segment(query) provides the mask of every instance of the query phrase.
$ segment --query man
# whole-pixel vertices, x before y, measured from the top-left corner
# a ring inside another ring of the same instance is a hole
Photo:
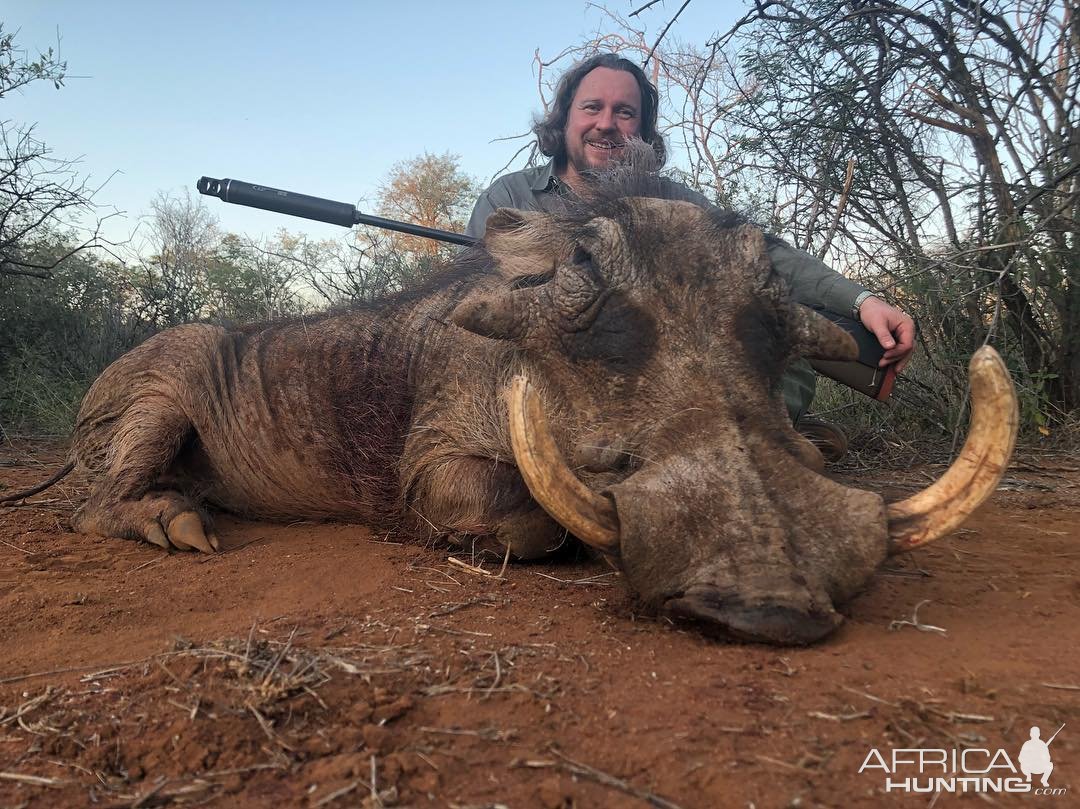
[[[666,156],[662,135],[657,131],[658,92],[638,66],[614,54],[600,54],[573,66],[560,78],[551,110],[533,126],[541,152],[552,159],[545,165],[507,174],[497,179],[478,199],[465,233],[482,238],[488,216],[499,207],[558,212],[567,198],[588,198],[588,173],[602,170],[618,159],[628,140],[638,137],[653,147],[661,166]],[[898,370],[906,365],[914,346],[915,327],[911,318],[824,265],[819,259],[770,237],[769,252],[775,269],[788,283],[797,302],[859,319],[877,338],[885,351],[880,365],[897,364]],[[846,449],[847,439],[837,427],[805,416],[815,391],[816,377],[806,362],[793,362],[784,378],[784,398],[796,428],[816,444],[827,460],[838,460]],[[669,180],[666,187],[678,197],[704,206],[710,203],[700,194]]]

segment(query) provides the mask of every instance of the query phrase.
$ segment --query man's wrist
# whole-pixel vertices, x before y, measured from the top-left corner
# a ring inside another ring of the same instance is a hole
[[[851,312],[853,319],[858,320],[860,319],[860,309],[864,302],[875,295],[871,292],[867,290],[858,294],[853,302]]]

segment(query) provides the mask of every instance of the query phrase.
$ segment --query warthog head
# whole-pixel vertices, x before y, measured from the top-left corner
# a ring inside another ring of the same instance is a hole
[[[793,430],[779,394],[781,375],[790,358],[854,359],[856,348],[850,336],[807,308],[794,304],[772,269],[761,230],[685,202],[631,196],[597,204],[586,215],[565,217],[500,209],[489,219],[486,247],[500,268],[501,286],[464,300],[453,316],[458,326],[512,344],[520,372],[507,387],[508,414],[515,459],[535,499],[570,532],[601,551],[622,570],[629,585],[644,602],[669,613],[706,622],[733,637],[784,644],[815,642],[842,621],[834,606],[857,594],[887,555],[931,540],[953,529],[993,489],[1011,452],[1016,419],[1012,388],[998,356],[987,348],[973,360],[974,424],[961,458],[939,483],[902,503],[887,506],[877,494],[846,487],[821,476],[818,452]]]

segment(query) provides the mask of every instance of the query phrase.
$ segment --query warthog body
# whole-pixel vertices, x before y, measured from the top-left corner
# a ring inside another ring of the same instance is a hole
[[[783,643],[810,642],[828,633],[841,621],[833,606],[858,592],[890,550],[885,506],[878,495],[844,487],[820,475],[820,456],[789,424],[778,390],[785,363],[796,354],[844,360],[855,353],[850,337],[791,301],[770,264],[761,231],[723,214],[682,202],[650,198],[661,186],[647,174],[582,211],[562,216],[500,211],[490,218],[485,245],[462,256],[425,288],[321,318],[231,330],[208,325],[185,325],[156,335],[106,369],[83,402],[74,436],[73,459],[92,474],[93,492],[75,520],[78,530],[207,550],[216,543],[204,505],[254,517],[399,521],[450,537],[491,537],[520,557],[535,558],[565,542],[566,532],[550,513],[608,554],[642,602],[714,624],[733,636]],[[577,476],[569,486],[605,514],[618,543],[595,542],[588,524],[579,532],[536,472],[524,476],[528,437],[512,440],[506,393],[515,375],[546,414],[553,450]]]

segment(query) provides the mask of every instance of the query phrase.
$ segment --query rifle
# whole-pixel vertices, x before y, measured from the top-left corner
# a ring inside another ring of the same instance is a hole
[[[263,209],[349,228],[361,224],[465,246],[475,245],[480,240],[466,235],[360,213],[354,205],[230,179],[218,179],[202,176],[197,183],[197,190],[202,194],[218,197],[225,202]],[[895,364],[880,369],[877,364],[884,352],[874,335],[856,320],[829,312],[818,312],[851,334],[858,345],[858,360],[851,362],[813,360],[809,363],[818,372],[879,401],[886,401],[891,393],[896,373]]]

